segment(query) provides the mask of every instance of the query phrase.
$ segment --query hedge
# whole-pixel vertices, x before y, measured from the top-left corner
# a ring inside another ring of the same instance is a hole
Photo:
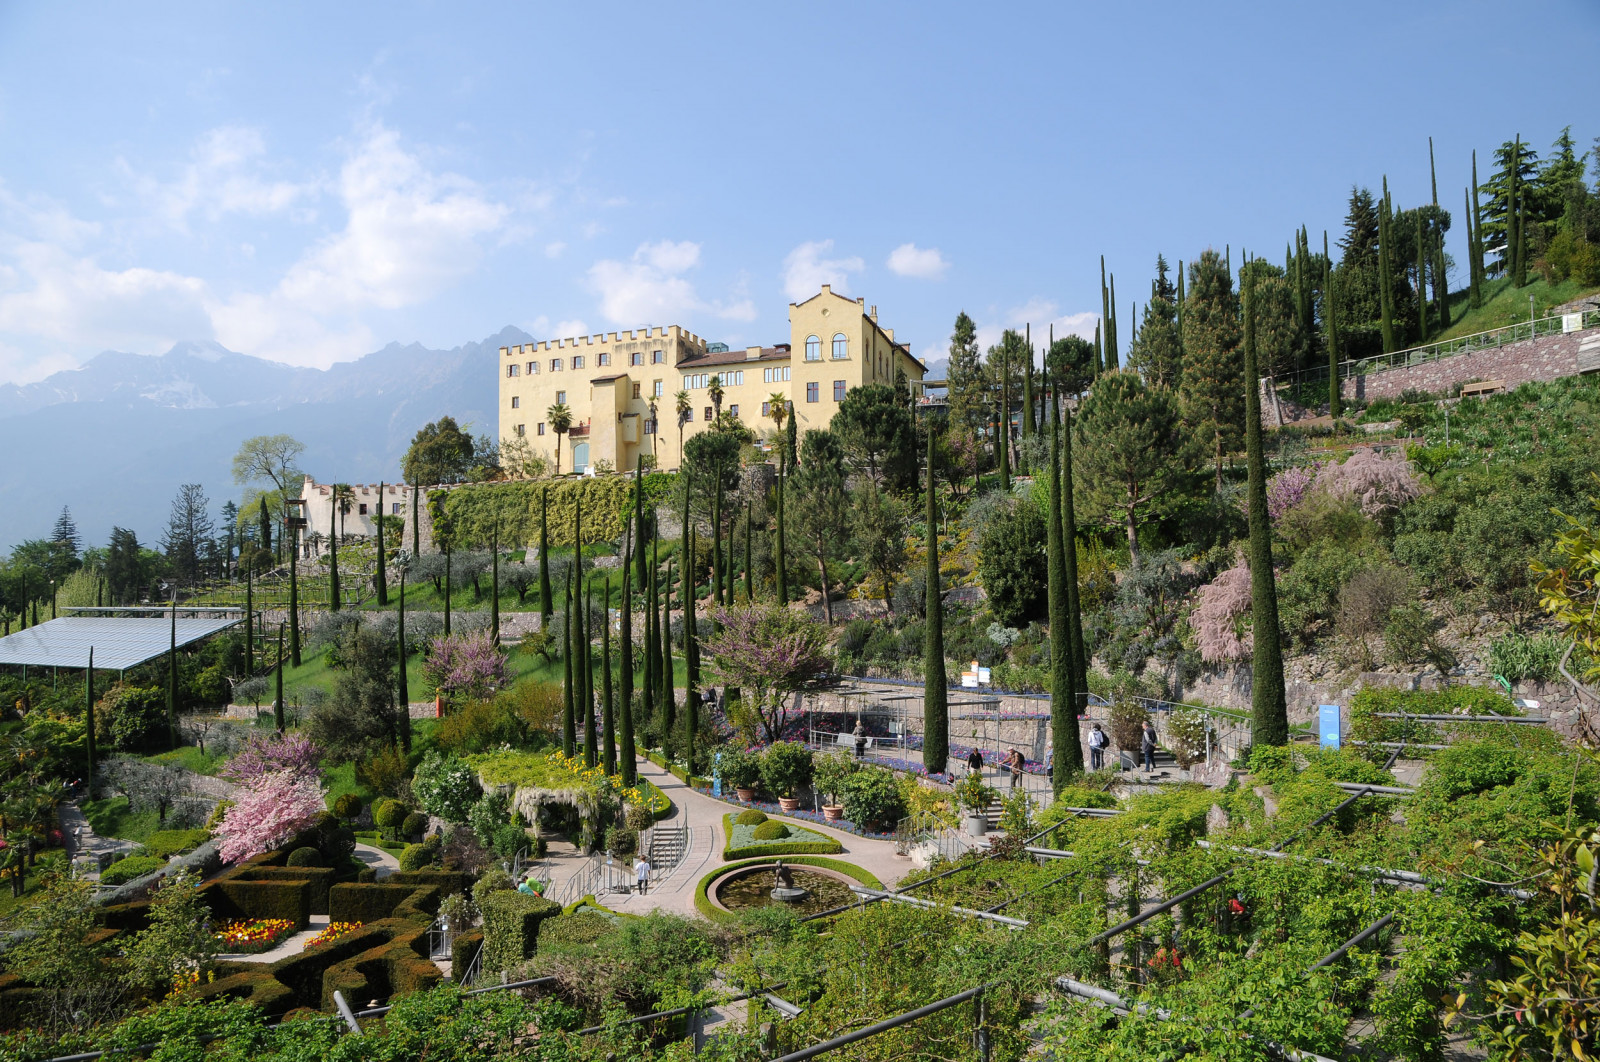
[[[553,919],[541,928],[540,947],[544,948],[553,945],[589,945],[617,927],[617,920],[607,916],[592,908],[588,908]]]
[[[224,878],[201,885],[201,895],[214,915],[220,920],[276,918],[293,922],[298,930],[307,928],[311,911],[312,884],[296,869],[294,880],[241,880],[237,878]]]
[[[334,886],[330,892],[329,905],[329,921],[368,924],[390,918],[431,921],[432,912],[427,909],[431,900],[431,907],[436,912],[441,893],[439,887],[418,884],[364,883],[345,883]]]
[[[452,979],[459,983],[477,954],[484,940],[483,931],[475,929],[456,934],[451,941]]]
[[[728,839],[721,856],[725,860],[734,860],[785,855],[828,855],[843,852],[843,845],[837,840],[795,825],[787,826],[791,834],[815,838],[815,840],[785,840],[760,843],[749,843],[739,844],[734,816],[725,813],[723,817],[724,836]],[[747,826],[744,832],[750,832]]]
[[[418,928],[392,937],[385,947],[373,948],[332,965],[323,975],[320,1008],[327,1013],[337,1006],[332,994],[337,990],[348,1000],[383,1000],[433,988],[443,981],[443,973],[435,963],[423,956],[427,946],[426,928]]]
[[[696,909],[703,917],[716,922],[724,922],[736,919],[736,915],[716,907],[708,897],[709,886],[716,879],[729,872],[765,863],[768,859],[750,859],[718,867],[700,879],[696,886],[694,902]],[[799,856],[792,859],[785,858],[786,863],[798,866],[813,866],[840,872],[862,884],[875,889],[883,889],[883,884],[872,873],[854,864],[845,861],[812,856]]]
[[[202,844],[209,839],[210,833],[205,829],[193,829],[189,830],[165,830],[152,833],[143,844],[144,854],[165,860],[175,855],[190,851]]]
[[[441,898],[469,890],[476,880],[476,875],[467,872],[432,869],[425,869],[416,871],[392,873],[386,880],[387,884],[422,886],[438,886]]]
[[[485,942],[484,955],[481,967],[483,973],[497,972],[512,969],[535,953],[540,923],[546,919],[558,916],[563,909],[555,901],[511,890],[503,890],[491,894],[480,904]]]
[[[297,867],[258,867],[246,868],[226,879],[240,881],[308,882],[310,887],[309,900],[309,913],[314,914],[328,914],[330,890],[336,882],[339,872],[333,868],[301,866]]]
[[[153,856],[129,856],[110,865],[100,876],[100,883],[107,885],[121,885],[134,880],[165,866],[167,859]]]
[[[694,788],[699,787],[709,788],[712,784],[712,779],[695,776],[691,779],[683,768],[666,760],[663,754],[654,750],[646,752],[646,756],[649,761],[666,770],[675,777]],[[641,779],[641,784],[647,784]],[[663,817],[658,814],[658,818]]]

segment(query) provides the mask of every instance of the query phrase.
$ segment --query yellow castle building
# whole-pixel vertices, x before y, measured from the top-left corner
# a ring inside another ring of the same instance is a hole
[[[828,426],[849,389],[871,383],[893,384],[900,373],[918,395],[926,367],[877,320],[877,307],[832,292],[825,284],[817,295],[789,306],[790,338],[786,343],[730,351],[677,325],[501,347],[499,362],[499,429],[502,440],[525,439],[535,451],[559,458],[561,472],[629,471],[641,455],[653,455],[659,469],[680,467],[684,442],[713,423],[716,412],[709,391],[713,377],[722,383],[722,408],[756,433],[775,427],[771,406],[774,394],[782,394],[796,418],[797,434]],[[565,440],[557,440],[548,412],[558,404],[567,408],[571,425]],[[680,427],[678,392],[686,393],[689,403]]]

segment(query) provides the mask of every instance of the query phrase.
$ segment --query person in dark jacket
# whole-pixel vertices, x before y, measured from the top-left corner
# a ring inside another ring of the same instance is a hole
[[[1147,719],[1143,724],[1143,730],[1141,740],[1141,750],[1145,772],[1154,772],[1154,754],[1157,746],[1156,733],[1151,723]]]

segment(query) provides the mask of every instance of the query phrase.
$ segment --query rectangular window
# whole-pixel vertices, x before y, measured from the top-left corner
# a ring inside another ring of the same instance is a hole
[[[655,434],[656,430],[656,421],[647,418],[644,422],[644,434],[649,435]]]
[[[846,391],[846,381],[842,380],[835,380],[833,387],[833,400],[841,403],[844,399]]]
[[[769,368],[764,370],[764,382],[769,383],[773,382],[773,369]]]
[[[770,416],[770,402],[763,401],[761,408],[761,415],[764,419]]]
[[[704,418],[706,422],[711,422],[714,418],[714,414],[713,407],[708,406],[704,408]]]
[[[539,436],[545,436],[545,422],[538,422],[536,430],[536,434]]]
[[[506,376],[509,378],[513,378],[519,375],[518,371],[519,367],[517,364],[513,363],[506,366]]]
[[[603,367],[611,365],[611,353],[603,352],[597,356],[597,364]]]
[[[635,352],[630,355],[630,366],[642,366],[644,363],[644,357],[642,352]]]
[[[733,404],[729,406],[731,415],[735,418],[738,418],[739,414],[739,404]]]
[[[632,385],[632,398],[637,399],[641,399],[642,384],[635,381]]]
[[[564,405],[567,401],[567,393],[563,390],[558,390],[556,393],[556,403]]]
[[[652,396],[658,398],[663,397],[664,393],[664,381],[658,379],[653,382]]]
[[[814,381],[806,383],[806,401],[813,404],[819,400],[819,384]]]
[[[664,351],[657,350],[652,353],[652,364],[664,364],[665,362]]]
[[[539,363],[536,361],[529,361],[526,365],[526,371],[528,375],[532,375],[538,373],[539,369]]]
[[[511,400],[511,408],[515,409],[520,408],[520,396],[513,396]]]
[[[358,515],[363,516],[368,515],[368,505],[365,503],[360,503],[358,509],[359,507]]]
[[[525,436],[525,424],[517,424],[515,427],[515,434],[519,437]]]
[[[684,409],[684,420],[687,424],[693,422],[693,412],[692,407]]]
[[[585,359],[583,355],[572,356],[572,370],[579,370],[585,368]]]
[[[391,505],[391,515],[399,515],[402,511],[402,503],[398,502],[393,502]],[[524,427],[519,424],[519,428]]]
[[[562,371],[562,358],[553,358],[550,362],[550,370],[553,371]]]

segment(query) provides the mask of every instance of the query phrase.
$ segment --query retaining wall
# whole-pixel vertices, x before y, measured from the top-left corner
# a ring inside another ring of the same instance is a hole
[[[1590,329],[1512,343],[1498,348],[1453,355],[1426,362],[1353,377],[1342,382],[1342,393],[1345,398],[1371,400],[1397,397],[1406,390],[1413,389],[1436,393],[1449,391],[1454,385],[1473,380],[1501,380],[1508,390],[1529,381],[1549,381],[1579,374],[1579,345],[1600,338],[1600,330]]]

